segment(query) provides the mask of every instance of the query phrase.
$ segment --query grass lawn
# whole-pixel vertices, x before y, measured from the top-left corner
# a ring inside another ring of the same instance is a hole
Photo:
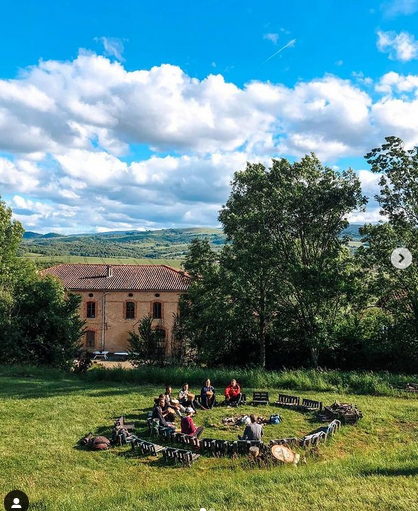
[[[11,489],[21,489],[29,495],[31,502],[30,510],[79,511],[161,511],[213,509],[220,510],[310,510],[314,511],[345,510],[418,511],[418,399],[411,397],[382,397],[340,394],[329,392],[298,392],[301,396],[319,399],[328,404],[337,399],[358,404],[366,417],[355,427],[346,426],[315,456],[307,456],[307,465],[274,467],[269,469],[251,468],[246,459],[212,458],[203,457],[191,468],[165,466],[159,458],[132,458],[126,448],[115,448],[106,452],[89,452],[76,447],[78,439],[89,431],[109,435],[113,417],[123,414],[137,423],[139,436],[143,435],[144,422],[154,396],[161,392],[161,387],[85,380],[72,376],[11,376],[0,369],[0,414],[2,418],[2,432],[0,442],[0,494],[4,496]],[[310,415],[271,407],[261,407],[257,410],[260,415],[269,415],[279,409],[284,419],[283,424],[265,427],[265,439],[306,434],[318,426]],[[241,431],[220,426],[221,418],[236,411],[222,407],[210,412],[198,412],[195,423],[206,427],[203,436],[232,439]],[[251,412],[252,408],[248,406],[239,411]],[[269,389],[275,396],[280,389]]]

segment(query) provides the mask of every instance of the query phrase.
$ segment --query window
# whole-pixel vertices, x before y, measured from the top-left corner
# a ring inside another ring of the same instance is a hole
[[[162,317],[162,306],[161,302],[154,302],[153,305],[153,318],[156,319],[161,319]]]
[[[135,319],[135,303],[133,302],[126,302],[126,319]]]
[[[157,339],[156,346],[156,358],[160,360],[163,360],[165,355],[165,349],[166,333],[164,329],[158,328],[155,330]]]
[[[87,331],[86,334],[86,347],[90,348],[94,348],[95,346],[95,332],[93,331]]]
[[[96,316],[96,304],[94,301],[90,301],[88,302],[87,303],[87,318],[95,318]]]

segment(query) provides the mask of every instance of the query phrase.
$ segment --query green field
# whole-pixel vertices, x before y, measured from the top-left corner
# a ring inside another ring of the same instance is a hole
[[[246,458],[232,459],[203,457],[191,468],[165,466],[160,459],[132,457],[126,448],[114,448],[107,452],[89,452],[77,447],[77,440],[89,431],[109,435],[113,417],[124,414],[138,425],[138,435],[145,436],[144,423],[153,397],[161,392],[163,383],[153,386],[94,381],[57,372],[21,371],[15,376],[8,370],[0,369],[0,412],[2,419],[2,433],[0,441],[0,493],[4,494],[13,489],[21,489],[28,494],[32,502],[30,510],[57,511],[165,511],[213,509],[217,511],[270,510],[302,510],[323,511],[346,510],[413,511],[417,509],[418,473],[418,399],[411,397],[383,397],[306,391],[297,394],[330,403],[337,399],[357,403],[366,417],[356,426],[346,426],[326,445],[320,447],[319,451],[307,455],[307,463],[298,467],[282,466],[266,469],[252,467]],[[310,416],[287,410],[279,410],[284,419],[283,424],[265,427],[265,440],[285,436],[302,435],[314,429],[318,423]],[[195,423],[205,427],[204,437],[234,439],[240,430],[221,427],[221,418],[232,413],[234,409],[218,408],[210,412],[199,411]],[[278,410],[272,407],[260,407],[257,412],[265,416]],[[281,389],[270,388],[274,396]],[[239,411],[252,412],[251,406]],[[218,388],[225,382],[214,382]]]
[[[38,254],[27,253],[23,257],[34,262],[41,267],[47,267],[57,265],[63,263],[69,263],[76,264],[74,263],[95,264],[125,264],[129,265],[138,264],[165,264],[180,269],[182,263],[182,259],[165,259],[143,258],[127,258],[105,257],[94,257],[72,256],[71,255],[65,256],[46,256]]]

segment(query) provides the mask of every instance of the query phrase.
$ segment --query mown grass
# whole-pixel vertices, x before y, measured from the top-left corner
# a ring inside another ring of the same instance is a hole
[[[288,511],[292,509],[317,511],[346,510],[412,511],[417,509],[418,471],[418,399],[347,394],[334,391],[303,391],[301,395],[322,400],[328,404],[336,399],[357,403],[366,416],[356,427],[347,426],[314,456],[307,456],[307,465],[263,469],[251,467],[245,458],[234,460],[202,457],[192,468],[165,467],[160,460],[151,458],[132,458],[124,447],[101,453],[90,452],[76,447],[77,440],[89,430],[109,435],[113,417],[124,414],[139,425],[138,433],[144,436],[144,421],[153,397],[161,391],[165,379],[153,385],[124,382],[92,381],[53,371],[20,370],[0,368],[0,412],[2,419],[2,433],[0,441],[0,491],[2,495],[15,488],[23,489],[31,497],[31,510],[58,511],[134,511],[198,510],[202,507],[233,511],[250,509]],[[280,425],[266,427],[266,440],[276,436],[301,435],[316,428],[317,423],[311,416],[281,409],[285,421]],[[195,423],[206,426],[205,437],[234,438],[239,430],[221,427],[221,418],[236,410],[218,408],[211,412],[199,412]],[[258,413],[268,415],[278,409],[260,406]],[[274,386],[268,389],[274,394],[282,389]],[[250,406],[241,411],[252,411]]]

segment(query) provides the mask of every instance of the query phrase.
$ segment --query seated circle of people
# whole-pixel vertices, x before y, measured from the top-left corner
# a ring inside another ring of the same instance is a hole
[[[190,406],[194,411],[196,414],[196,405],[195,398],[195,394],[191,393],[189,389],[189,384],[185,383],[182,387],[178,394],[178,397],[180,405],[186,409]]]
[[[263,434],[263,429],[262,425],[257,423],[257,419],[255,415],[251,413],[250,417],[250,423],[246,425],[244,432],[242,436],[238,435],[239,440],[256,440],[261,441]]]
[[[228,406],[237,406],[240,404],[242,396],[241,391],[240,385],[237,383],[236,379],[232,379],[230,383],[225,389],[225,404]]]
[[[214,387],[211,384],[211,380],[207,379],[204,385],[201,390],[201,397],[202,405],[204,409],[212,409],[214,406],[216,402],[216,396]]]
[[[194,437],[199,438],[202,433],[204,428],[202,426],[198,427],[195,425],[192,417],[195,412],[192,407],[187,407],[185,411],[186,415],[181,417],[181,433]]]

